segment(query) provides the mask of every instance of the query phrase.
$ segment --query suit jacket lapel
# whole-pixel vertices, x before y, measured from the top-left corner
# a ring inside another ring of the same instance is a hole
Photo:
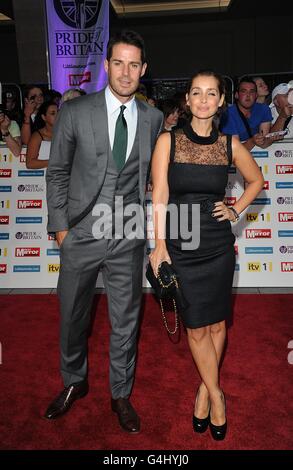
[[[105,92],[104,90],[99,93],[95,94],[92,105],[91,112],[91,122],[97,154],[100,155],[104,152],[106,156],[106,162],[108,159],[110,148],[107,111],[105,97]]]

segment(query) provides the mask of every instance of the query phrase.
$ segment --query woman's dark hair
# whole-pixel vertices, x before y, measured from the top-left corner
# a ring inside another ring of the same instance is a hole
[[[176,100],[175,100],[171,98],[170,99],[166,99],[159,102],[158,105],[158,109],[159,109],[163,112],[164,116],[164,118],[166,118],[177,110],[179,110],[179,106]]]
[[[203,76],[214,77],[218,83],[218,87],[220,95],[220,96],[225,95],[226,91],[226,87],[224,78],[219,74],[213,71],[209,70],[200,70],[191,78],[190,83],[188,88],[188,92],[190,92],[192,85],[193,80],[199,76]]]
[[[146,61],[145,46],[143,38],[139,34],[134,31],[128,30],[124,30],[115,33],[110,39],[107,46],[107,58],[108,62],[111,59],[114,45],[121,43],[134,46],[141,50],[141,60],[143,65]]]
[[[62,96],[62,94],[58,91],[53,89],[49,89],[45,94],[45,98],[44,96],[45,101],[53,101],[53,103],[56,99],[61,100]]]
[[[188,88],[188,92],[190,92],[192,85],[193,80],[200,76],[214,77],[216,80],[218,84],[218,88],[220,96],[224,95],[225,96],[226,91],[226,87],[225,80],[223,76],[211,70],[200,70],[192,77]],[[224,99],[223,105],[218,109],[218,110],[215,116],[214,117],[214,121],[217,126],[218,126],[221,115],[222,115],[226,108],[226,103]]]
[[[58,108],[57,104],[53,101],[45,101],[40,107],[35,118],[34,125],[35,130],[38,130],[43,128],[46,124],[42,117],[42,115],[46,115],[47,112],[49,107],[51,106],[55,106]]]

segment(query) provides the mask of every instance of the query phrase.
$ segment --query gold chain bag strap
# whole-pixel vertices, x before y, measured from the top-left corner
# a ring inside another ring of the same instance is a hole
[[[159,299],[161,308],[162,316],[165,327],[167,331],[170,335],[174,335],[177,332],[178,328],[179,321],[178,320],[178,315],[176,302],[174,298],[172,298],[174,308],[175,320],[175,325],[173,330],[171,330],[168,324],[164,308],[162,299],[161,298]],[[160,284],[162,288],[166,289],[170,288],[173,283],[175,286],[177,290],[178,288],[178,282],[175,276],[171,276],[171,280],[168,284],[164,284],[161,278],[160,273],[160,264],[158,271],[157,279]]]
[[[178,328],[179,324],[178,312],[182,312],[189,307],[189,303],[185,298],[181,287],[180,286],[180,279],[173,266],[164,261],[159,265],[157,276],[155,274],[149,261],[146,271],[146,278],[154,290],[156,296],[160,302],[163,321],[168,333],[171,335],[175,334]],[[172,300],[175,314],[175,325],[173,329],[169,327],[163,304],[163,300]]]

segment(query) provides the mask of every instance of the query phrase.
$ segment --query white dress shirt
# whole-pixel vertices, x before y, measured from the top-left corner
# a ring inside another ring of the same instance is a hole
[[[113,147],[114,139],[116,122],[118,117],[120,113],[120,108],[122,104],[113,94],[108,85],[105,90],[105,95],[107,111],[108,119],[109,138],[110,142],[111,150]],[[127,147],[126,160],[127,160],[131,152],[133,145],[135,137],[137,126],[137,106],[135,100],[135,96],[131,100],[125,103],[126,108],[124,111],[124,116],[126,120],[128,133]]]

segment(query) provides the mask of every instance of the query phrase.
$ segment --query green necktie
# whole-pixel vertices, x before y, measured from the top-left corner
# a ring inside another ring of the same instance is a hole
[[[127,123],[123,113],[127,106],[121,105],[120,108],[120,113],[117,119],[115,129],[115,133],[113,147],[112,151],[113,157],[119,171],[123,168],[126,159],[127,145],[128,136],[127,129]]]

